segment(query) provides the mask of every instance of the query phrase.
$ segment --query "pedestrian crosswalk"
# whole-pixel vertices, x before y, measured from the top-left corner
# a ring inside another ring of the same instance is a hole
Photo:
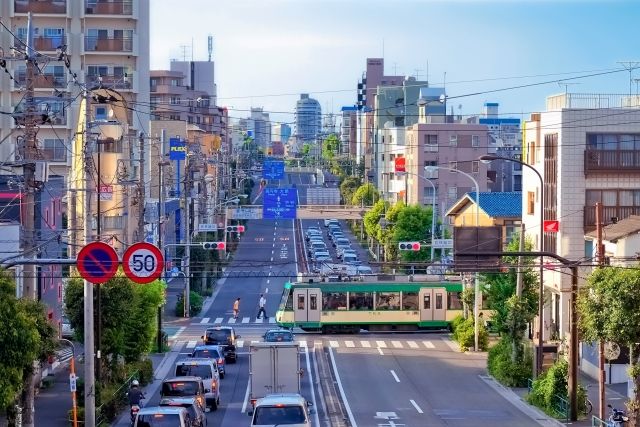
[[[237,319],[232,316],[228,317],[229,318],[217,317],[214,319],[207,317],[202,318],[199,322],[191,323],[195,325],[195,324],[207,326],[211,325],[234,324],[245,324],[243,325],[252,324],[275,324],[276,322],[275,317],[263,318],[239,317]]]
[[[334,339],[328,340],[295,340],[302,348],[329,347],[333,349],[392,349],[423,350],[432,350],[436,349],[436,345],[431,341],[403,340],[338,340]],[[258,340],[236,340],[236,349],[248,348],[251,343],[261,342]],[[201,342],[197,340],[179,340],[178,342],[183,344],[185,349],[192,349]]]

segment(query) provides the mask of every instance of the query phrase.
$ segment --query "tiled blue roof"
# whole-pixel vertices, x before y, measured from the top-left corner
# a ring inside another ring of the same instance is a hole
[[[480,192],[479,203],[482,210],[492,217],[521,217],[522,213],[522,192]],[[466,194],[468,198],[475,203],[476,197],[476,192],[470,192]]]

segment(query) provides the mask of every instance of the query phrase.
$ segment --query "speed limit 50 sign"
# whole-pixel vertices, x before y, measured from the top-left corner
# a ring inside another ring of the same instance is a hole
[[[133,245],[125,251],[122,261],[123,269],[127,277],[137,283],[143,284],[152,282],[160,277],[162,273],[164,263],[162,253],[157,247],[149,243],[141,242]]]

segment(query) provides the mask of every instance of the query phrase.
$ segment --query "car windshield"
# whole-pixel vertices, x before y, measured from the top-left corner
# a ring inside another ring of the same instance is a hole
[[[189,415],[192,419],[197,419],[197,415],[196,409],[193,403],[181,402],[164,402],[166,403],[161,402],[160,405],[161,406],[178,407],[182,407],[186,408]]]
[[[207,358],[216,359],[221,358],[220,354],[217,350],[213,349],[209,350],[210,349],[198,349],[193,352],[192,357],[197,358]]]
[[[180,421],[180,417],[179,414],[146,414],[144,415],[138,415],[137,422],[137,427],[173,427],[182,425]]]
[[[256,411],[253,422],[254,425],[277,425],[300,424],[307,422],[306,421],[304,412],[301,406],[261,406],[256,409]]]
[[[230,342],[230,335],[231,335],[229,330],[223,330],[208,330],[206,333],[206,338],[207,342],[223,343],[226,344]]]
[[[162,396],[196,396],[198,392],[198,383],[194,381],[175,381],[173,382],[166,382],[162,384]]]
[[[208,379],[212,378],[212,371],[210,365],[201,364],[197,365],[187,364],[176,365],[176,369],[175,376],[195,376],[199,377],[203,379]]]
[[[265,335],[265,341],[270,342],[293,341],[293,336],[291,332],[287,331],[270,331],[272,332],[267,332]]]

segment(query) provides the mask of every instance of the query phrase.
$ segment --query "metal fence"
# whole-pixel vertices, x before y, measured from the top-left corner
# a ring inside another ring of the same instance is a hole
[[[564,420],[565,422],[569,422],[570,407],[568,399],[557,394],[553,396],[552,407],[551,409],[553,414],[556,418]],[[533,382],[532,378],[527,380],[529,394],[531,393],[533,386]]]
[[[136,371],[129,377],[123,383],[112,395],[103,398],[103,402],[100,406],[96,408],[96,426],[100,427],[105,426],[109,426],[111,421],[118,416],[120,409],[126,406],[127,398],[127,393],[133,380],[139,378],[139,371]]]

